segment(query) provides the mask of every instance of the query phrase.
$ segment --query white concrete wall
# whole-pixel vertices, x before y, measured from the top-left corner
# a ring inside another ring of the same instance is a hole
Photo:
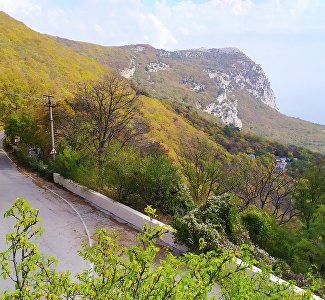
[[[85,199],[92,204],[99,208],[104,210],[125,221],[137,229],[141,230],[145,223],[152,224],[152,226],[161,226],[165,227],[164,235],[162,238],[162,242],[168,246],[178,251],[183,252],[187,251],[187,248],[185,246],[174,243],[173,228],[155,219],[150,220],[148,216],[129,207],[121,203],[115,201],[106,196],[78,184],[71,180],[66,179],[59,174],[54,172],[53,177],[54,182],[64,187],[75,194]]]
[[[92,204],[104,210],[125,221],[137,229],[141,230],[144,224],[146,223],[150,224],[150,218],[146,215],[131,208],[125,205],[115,201],[106,196],[80,185],[71,180],[66,179],[57,173],[53,173],[53,178],[54,182],[64,187],[75,194],[76,194],[85,199]],[[162,242],[171,248],[181,252],[186,252],[187,248],[183,245],[176,244],[174,241],[173,232],[175,231],[172,227],[161,222],[153,218],[152,223],[153,226],[165,226],[165,233],[162,239]],[[271,274],[270,277],[270,281],[276,283],[283,283],[290,284],[285,281]],[[254,266],[247,272],[253,275],[262,271],[258,268]],[[295,286],[294,291],[300,294],[304,294],[304,290]],[[237,265],[242,264],[241,259],[236,259],[235,264]],[[321,300],[323,299],[315,295],[314,299]],[[234,264],[233,268],[235,268]]]

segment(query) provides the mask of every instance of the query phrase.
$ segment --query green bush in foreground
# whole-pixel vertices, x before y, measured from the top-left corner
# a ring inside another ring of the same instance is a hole
[[[118,245],[116,232],[108,232],[104,229],[99,229],[95,236],[96,243],[90,247],[84,244],[79,254],[94,267],[77,274],[73,280],[68,272],[57,272],[55,269],[56,259],[42,255],[33,240],[42,234],[38,211],[30,207],[29,203],[23,198],[18,198],[11,208],[5,213],[5,218],[11,217],[17,220],[12,232],[6,235],[7,249],[0,253],[0,274],[4,279],[13,281],[15,288],[2,292],[0,299],[117,299],[207,299],[210,292],[216,281],[220,284],[224,299],[309,299],[309,295],[298,295],[293,293],[291,286],[275,284],[270,284],[266,272],[253,277],[247,277],[247,265],[229,267],[236,254],[232,251],[225,251],[218,253],[213,251],[198,255],[190,253],[177,257],[166,251],[164,259],[156,260],[159,248],[155,246],[156,238],[162,234],[163,228],[153,228],[149,225],[143,227],[143,233],[139,234],[136,245],[128,247]],[[145,211],[154,215],[155,209]],[[199,244],[204,247],[205,243],[202,239]],[[245,261],[249,264],[249,258]]]

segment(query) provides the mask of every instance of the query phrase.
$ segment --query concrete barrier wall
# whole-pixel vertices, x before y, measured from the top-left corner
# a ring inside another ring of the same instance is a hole
[[[54,173],[53,176],[54,182],[64,187],[75,194],[78,195],[99,208],[104,210],[125,221],[140,231],[145,223],[150,224],[151,221],[152,226],[165,226],[165,233],[162,239],[162,242],[169,247],[182,253],[187,251],[187,248],[183,245],[175,244],[173,233],[175,230],[171,227],[155,219],[151,220],[148,216],[129,207],[113,200],[106,196],[78,184],[71,180],[65,178],[58,173]],[[289,283],[271,274],[270,275],[270,281],[275,283],[288,284]],[[254,265],[248,272],[253,275],[262,271]],[[295,292],[303,295],[304,290],[298,287],[294,287]],[[236,259],[233,268],[237,265],[244,264],[240,259]],[[317,300],[323,300],[319,296],[312,297]]]
[[[99,208],[104,210],[125,221],[140,231],[145,223],[150,224],[150,222],[152,226],[162,226],[166,229],[164,231],[164,235],[162,238],[162,242],[173,249],[182,252],[188,251],[186,247],[175,243],[173,234],[174,230],[173,228],[155,219],[150,220],[148,216],[125,205],[121,203],[115,201],[106,196],[82,186],[75,182],[71,180],[65,178],[58,173],[54,173],[53,176],[54,182],[62,186],[77,195],[83,198],[92,204]]]

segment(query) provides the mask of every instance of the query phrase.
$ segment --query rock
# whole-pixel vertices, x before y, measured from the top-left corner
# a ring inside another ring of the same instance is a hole
[[[224,93],[217,97],[217,98],[215,102],[213,102],[206,107],[204,111],[205,111],[218,117],[226,124],[229,125],[233,125],[241,129],[242,127],[242,121],[239,119],[238,114],[238,100],[237,100],[233,97],[227,97],[227,95],[228,94]]]
[[[131,58],[130,67],[128,68],[123,69],[120,73],[121,75],[122,76],[126,78],[129,79],[133,78],[134,73],[136,69],[136,62],[134,57]]]
[[[191,90],[195,92],[199,93],[204,91],[206,87],[205,85],[206,84],[200,83],[196,81],[191,77],[184,79],[182,81],[183,84],[189,85]]]
[[[145,48],[144,46],[136,45],[132,48],[131,47],[131,51],[135,52],[136,53],[142,52],[146,49]]]
[[[159,63],[153,62],[152,62],[147,65],[146,64],[145,70],[148,72],[158,72],[160,70],[165,70],[169,68],[169,65],[162,62],[157,62]]]

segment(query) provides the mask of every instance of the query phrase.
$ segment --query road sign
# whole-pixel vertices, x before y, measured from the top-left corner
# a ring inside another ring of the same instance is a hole
[[[57,154],[57,150],[56,152],[55,148],[52,148],[51,152],[50,150],[50,155],[54,155]]]

